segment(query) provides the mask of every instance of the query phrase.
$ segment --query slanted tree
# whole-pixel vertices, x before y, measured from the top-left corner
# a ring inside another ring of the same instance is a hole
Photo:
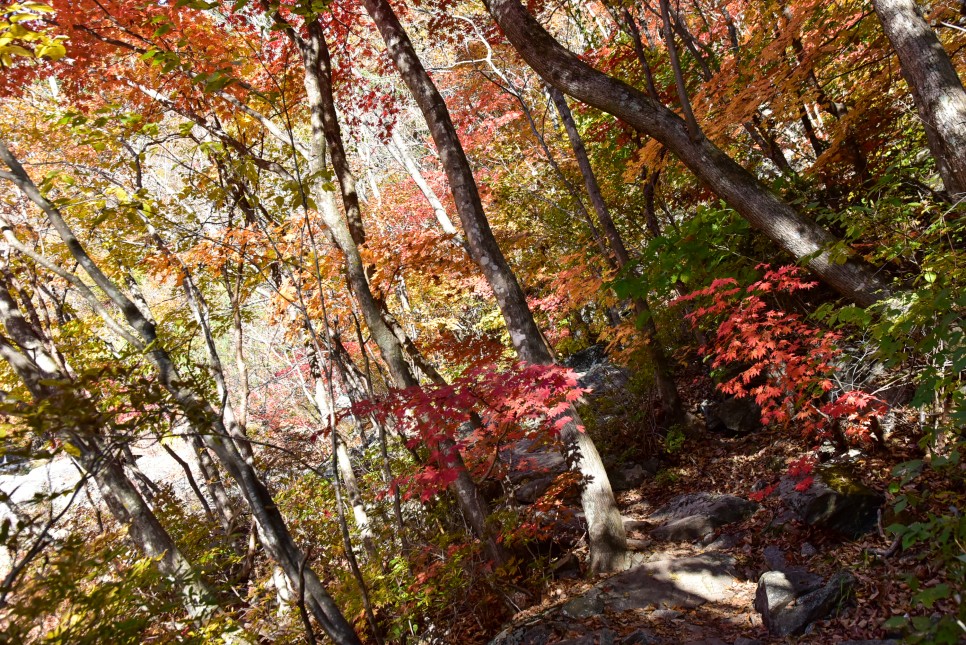
[[[653,137],[679,158],[696,176],[751,224],[797,260],[803,261],[826,283],[848,299],[862,306],[868,306],[890,295],[890,285],[880,274],[823,227],[795,210],[703,135],[694,137],[684,120],[663,104],[621,81],[593,68],[564,47],[516,0],[488,0],[487,7],[507,38],[524,60],[549,82],[573,97],[619,118],[643,134]]]
[[[363,0],[366,9],[381,34],[391,58],[418,105],[429,128],[447,176],[472,259],[476,262],[494,293],[515,350],[522,361],[539,365],[553,364],[554,359],[537,326],[522,289],[497,242],[484,211],[475,178],[443,98],[417,55],[410,39],[391,6],[386,0]],[[565,414],[571,418],[561,429],[561,437],[573,450],[577,468],[586,480],[580,497],[588,525],[591,553],[591,568],[595,571],[610,571],[624,567],[627,544],[623,524],[606,471],[592,439],[578,427],[579,417],[572,407]]]
[[[946,190],[954,201],[959,201],[966,192],[966,91],[957,72],[936,33],[922,15],[922,11],[916,0],[874,0],[873,5],[885,33],[898,57],[902,73],[911,91],[918,114],[924,126],[928,145],[936,162]]]

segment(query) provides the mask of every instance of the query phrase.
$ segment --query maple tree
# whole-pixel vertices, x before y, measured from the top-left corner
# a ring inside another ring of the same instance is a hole
[[[76,461],[83,480],[94,481],[115,524],[90,562],[125,595],[124,575],[179,599],[159,606],[199,639],[244,640],[246,632],[312,642],[316,628],[338,643],[394,642],[453,623],[449,638],[483,641],[527,595],[543,594],[539,552],[559,529],[554,517],[583,518],[590,572],[620,571],[629,562],[624,522],[602,458],[601,407],[562,359],[601,342],[635,374],[622,399],[642,394],[655,429],[640,445],[669,447],[696,430],[695,382],[758,404],[763,424],[795,436],[806,451],[787,472],[804,491],[814,476],[816,445],[877,450],[886,443],[879,423],[897,402],[842,376],[849,344],[860,343],[918,390],[909,402],[933,420],[923,442],[942,462],[958,452],[963,417],[962,249],[961,18],[943,2],[926,17],[912,0],[780,3],[771,0],[595,2],[425,2],[276,0],[54,0],[8,3],[0,11],[0,351],[4,454]],[[30,600],[52,566],[83,566],[67,552],[94,529],[92,518],[73,512],[63,539],[26,504],[0,531],[16,565],[0,584],[0,620],[49,610],[67,635],[71,616]],[[514,454],[525,447],[566,455],[568,464],[529,510],[514,502]],[[169,455],[191,492],[170,492],[137,464],[142,451]],[[100,584],[89,576],[78,576],[76,589],[54,576],[65,599]],[[274,604],[291,604],[296,611],[276,620]],[[170,630],[160,619],[131,630]],[[177,581],[177,596],[149,571]]]

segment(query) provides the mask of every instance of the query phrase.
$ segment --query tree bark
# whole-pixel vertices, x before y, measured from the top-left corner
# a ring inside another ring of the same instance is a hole
[[[910,88],[919,115],[924,125],[928,144],[935,159],[946,190],[954,201],[961,199],[966,190],[966,91],[949,57],[931,26],[927,22],[915,0],[873,0],[874,7],[883,29],[898,57],[902,74]]]
[[[324,221],[345,258],[348,280],[364,318],[397,387],[403,388],[417,386],[418,382],[406,360],[403,346],[386,320],[388,314],[381,302],[373,295],[359,250],[360,242],[338,212],[331,192],[326,190],[316,180],[314,193]],[[324,35],[320,29],[311,30],[307,40],[299,40],[305,71],[304,80],[310,112],[310,121],[312,130],[309,164],[313,174],[319,174],[324,166],[326,133],[325,114],[335,109],[325,105],[333,100],[330,84],[323,78],[326,70],[323,52],[325,48]],[[501,564],[505,558],[501,548],[489,534],[485,524],[489,513],[470,476],[454,443],[445,440],[440,445],[450,467],[457,471],[457,479],[451,486],[456,499],[477,535],[487,543],[492,556]],[[342,185],[342,175],[337,175],[345,201],[349,184]]]
[[[14,182],[24,195],[42,210],[78,264],[119,310],[127,323],[136,333],[146,351],[146,356],[157,372],[160,384],[164,387],[193,426],[210,429],[200,439],[216,455],[231,477],[236,481],[252,512],[262,542],[269,554],[282,568],[292,585],[298,585],[303,578],[303,555],[297,546],[268,489],[235,444],[220,415],[208,402],[187,386],[157,333],[155,326],[108,276],[93,261],[56,207],[45,198],[4,143],[0,141],[0,159],[12,170],[3,177]],[[314,616],[332,640],[340,645],[361,645],[359,638],[325,589],[317,575],[310,569],[305,569],[304,576],[307,603]]]
[[[128,533],[132,542],[149,558],[158,558],[158,568],[164,574],[173,578],[181,589],[186,610],[193,619],[204,619],[218,609],[213,596],[184,557],[135,486],[126,475],[122,466],[110,449],[106,449],[97,435],[97,428],[85,427],[68,432],[65,438],[80,451],[80,464],[93,477],[108,508],[121,525],[130,527]],[[0,356],[7,361],[22,380],[35,400],[57,398],[61,388],[53,383],[58,381],[67,384],[70,380],[46,348],[41,330],[34,330],[24,318],[4,285],[0,285],[0,319],[16,347],[0,336]],[[97,418],[96,410],[92,410],[89,418]]]
[[[556,87],[549,86],[549,93],[565,127],[581,172],[590,200],[608,240],[618,268],[622,270],[628,266],[631,260],[628,250],[604,200],[583,141],[565,97]],[[645,339],[644,350],[654,370],[655,382],[663,403],[674,423],[682,418],[683,413],[679,396],[672,376],[673,372],[670,361],[658,343],[657,330],[651,310],[643,296],[634,300],[635,309],[642,320],[641,329]]]
[[[656,139],[677,156],[696,176],[751,224],[797,260],[804,261],[811,270],[840,294],[859,305],[867,306],[891,295],[890,285],[861,259],[824,228],[794,210],[705,137],[693,140],[684,121],[667,108],[636,89],[589,66],[557,42],[527,11],[517,0],[487,0],[488,8],[509,40],[527,63],[549,82],[573,97],[619,118],[641,132]]]
[[[390,55],[426,120],[446,173],[472,258],[480,268],[496,297],[516,352],[522,361],[537,364],[553,364],[553,358],[534,320],[523,292],[496,241],[484,212],[477,186],[471,168],[442,97],[418,57],[408,36],[387,0],[364,0],[365,7],[381,34]],[[579,417],[572,407],[566,414],[572,419],[561,431],[562,440],[574,450],[577,467],[585,478],[582,499],[591,538],[591,567],[598,572],[623,567],[626,551],[626,535],[607,475],[593,442],[578,427]]]

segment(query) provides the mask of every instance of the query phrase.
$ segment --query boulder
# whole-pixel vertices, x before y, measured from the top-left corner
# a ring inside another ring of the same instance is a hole
[[[672,520],[651,531],[650,536],[656,539],[664,541],[685,542],[702,540],[713,534],[716,527],[711,518],[703,515],[694,515],[683,518]]]
[[[562,605],[561,610],[562,614],[567,618],[580,619],[584,619],[599,615],[605,610],[605,603],[599,590],[594,589],[582,595],[572,599]]]
[[[731,495],[702,492],[698,493],[681,495],[673,499],[667,504],[650,515],[650,520],[660,522],[688,517],[688,516],[701,515],[708,517],[718,526],[743,520],[752,515],[758,509],[758,504],[747,499]]]
[[[778,547],[774,545],[768,545],[763,551],[764,559],[769,569],[775,571],[786,571],[788,567],[787,561],[784,552]]]
[[[574,354],[564,360],[563,364],[578,373],[578,384],[588,390],[588,396],[595,397],[617,392],[626,388],[630,376],[628,371],[611,363],[604,345],[600,344]]]
[[[650,520],[664,523],[650,533],[656,539],[672,541],[694,541],[707,539],[719,527],[745,519],[754,513],[758,506],[756,503],[740,497],[707,493],[699,493],[679,496],[651,515]]]
[[[821,576],[798,570],[782,572],[776,571],[765,572],[759,580],[754,606],[762,616],[763,622],[770,632],[781,637],[802,632],[811,623],[837,613],[843,603],[851,596],[856,580],[849,572],[839,572],[823,585]]]
[[[703,401],[700,408],[705,420],[706,428],[711,432],[738,435],[748,434],[761,428],[761,410],[752,398],[746,398],[731,397],[719,402]]]
[[[657,637],[650,631],[645,629],[639,629],[627,635],[620,641],[620,645],[661,645],[665,642]]]
[[[596,586],[607,609],[617,612],[649,607],[662,608],[697,607],[707,602],[720,602],[731,596],[729,590],[736,582],[734,572],[735,560],[728,555],[714,552],[707,552],[694,556],[682,558],[654,556],[657,558],[609,578]]]
[[[547,626],[539,622],[536,622],[528,624],[509,627],[503,631],[490,641],[489,645],[547,645],[552,642],[553,631]]]
[[[606,628],[580,636],[576,638],[558,641],[557,645],[617,645],[618,633]]]
[[[554,476],[546,475],[526,481],[514,490],[514,498],[519,504],[528,505],[535,503],[548,489],[554,480]]]
[[[660,468],[660,464],[654,460],[655,463],[631,463],[620,465],[608,470],[608,474],[612,487],[615,492],[621,492],[637,488],[647,479],[654,476]]]
[[[866,534],[876,528],[879,511],[885,503],[884,496],[864,485],[844,465],[823,465],[816,467],[813,484],[805,491],[796,490],[797,481],[786,477],[779,486],[779,495],[787,506],[807,525],[828,528],[854,539]]]

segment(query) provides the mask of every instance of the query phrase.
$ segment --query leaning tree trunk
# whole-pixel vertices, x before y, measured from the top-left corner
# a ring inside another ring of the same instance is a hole
[[[220,415],[212,405],[187,385],[158,335],[155,324],[145,316],[131,299],[95,263],[69,226],[58,208],[45,198],[4,142],[0,141],[0,158],[10,169],[7,178],[15,184],[26,197],[42,210],[78,265],[117,308],[144,348],[146,357],[155,369],[161,384],[193,426],[209,429],[201,439],[206,447],[212,451],[238,485],[250,508],[262,542],[270,556],[280,565],[294,588],[303,585],[308,608],[332,640],[339,645],[361,645],[361,641],[312,568],[305,566],[305,557],[298,547],[267,487],[233,440]]]
[[[755,228],[763,233],[794,258],[803,262],[826,283],[845,297],[862,306],[869,306],[890,295],[890,285],[859,257],[843,246],[842,242],[821,226],[797,212],[704,136],[692,138],[684,121],[665,106],[632,87],[591,67],[555,40],[528,12],[517,0],[486,0],[489,10],[513,46],[528,64],[549,82],[575,98],[615,116],[644,134],[652,137],[672,152],[705,184],[732,207]]]
[[[959,200],[966,192],[966,91],[949,57],[931,26],[927,22],[915,0],[873,0],[874,7],[883,29],[898,57],[902,74],[910,88],[919,115],[924,125],[929,147],[935,159],[946,189],[953,200]]]
[[[590,200],[608,240],[618,268],[623,270],[631,263],[630,255],[605,202],[583,141],[565,97],[556,87],[549,86],[548,91],[564,125],[585,184]],[[674,381],[671,363],[658,341],[656,323],[644,296],[634,299],[635,310],[642,319],[641,326],[644,337],[644,352],[654,371],[655,382],[663,404],[672,422],[678,422],[684,417],[679,395]]]
[[[408,36],[387,0],[364,0],[364,5],[380,32],[390,55],[418,105],[428,125],[447,176],[471,255],[494,292],[515,349],[521,361],[537,364],[553,364],[553,359],[534,320],[523,292],[496,241],[484,212],[477,186],[471,168],[442,97],[418,57]],[[626,534],[607,475],[593,442],[578,426],[579,416],[572,408],[566,413],[571,419],[561,431],[561,437],[571,450],[577,467],[585,479],[582,500],[591,540],[591,568],[596,571],[613,570],[624,565],[626,550]]]
[[[147,557],[156,558],[159,571],[175,580],[183,595],[185,607],[192,618],[200,619],[211,615],[217,608],[214,597],[195,572],[126,474],[115,456],[108,451],[97,437],[98,428],[85,428],[62,436],[80,451],[80,464],[93,478],[110,511],[121,525],[129,527],[128,535],[133,543]],[[7,361],[21,379],[35,400],[56,399],[61,393],[57,383],[69,383],[69,376],[52,356],[45,344],[43,332],[28,323],[4,285],[0,285],[0,321],[16,347],[0,335],[0,357]],[[96,410],[92,409],[89,418],[97,418]]]
[[[348,282],[370,331],[397,387],[404,388],[418,386],[418,381],[406,361],[404,347],[387,322],[388,313],[372,293],[359,247],[365,240],[360,219],[356,227],[350,227],[338,212],[332,194],[316,182],[316,195],[322,217],[336,244],[344,254]],[[305,66],[304,82],[310,113],[311,136],[309,166],[314,175],[323,169],[326,143],[334,150],[342,148],[341,137],[337,126],[326,41],[319,22],[314,20],[309,26],[307,39],[297,38]],[[506,560],[503,549],[489,533],[486,523],[489,512],[453,441],[446,438],[438,444],[446,466],[453,469],[457,476],[450,488],[476,535],[485,542],[495,561],[501,564]],[[344,203],[358,207],[354,178],[345,163],[337,176]]]

